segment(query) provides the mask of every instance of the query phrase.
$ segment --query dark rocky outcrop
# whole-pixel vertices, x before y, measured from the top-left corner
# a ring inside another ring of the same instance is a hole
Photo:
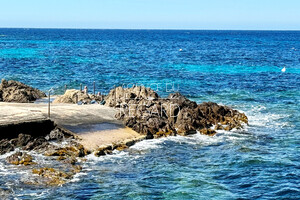
[[[135,87],[127,89],[119,87],[111,91],[106,98],[106,103],[105,105],[118,108],[120,109],[116,116],[118,119],[123,120],[125,125],[140,133],[147,135],[147,138],[153,138],[174,135],[187,135],[196,133],[198,131],[203,134],[214,135],[218,129],[231,130],[234,128],[242,128],[243,123],[249,123],[246,115],[228,107],[219,105],[211,102],[206,102],[198,105],[194,102],[190,100],[178,93],[171,94],[166,98],[159,98],[158,94],[149,88],[141,87]],[[215,130],[211,129],[213,126]]]
[[[0,142],[0,154],[4,154],[17,149],[21,149],[21,150],[6,157],[6,161],[8,164],[28,166],[24,169],[32,168],[32,173],[39,176],[33,176],[28,180],[24,181],[28,184],[47,185],[52,185],[54,186],[64,184],[67,180],[72,178],[75,174],[80,172],[82,168],[80,162],[84,156],[90,153],[84,149],[83,145],[79,144],[70,133],[57,126],[49,133],[50,134],[39,136],[20,133],[17,138],[7,139],[2,139]],[[53,165],[57,168],[53,168],[48,164],[42,163],[37,160],[37,163],[33,162],[33,157],[26,151],[33,151],[49,156],[49,160],[53,160]],[[53,144],[48,142],[51,141],[56,142]],[[32,167],[38,167],[33,169]]]
[[[50,120],[46,120],[42,122],[44,123],[39,122],[39,123],[35,122],[29,123],[30,122],[13,125],[1,127],[0,128],[1,133],[0,136],[0,155],[10,152],[18,148],[29,151],[31,150],[40,151],[44,151],[48,149],[52,146],[48,141],[55,141],[59,142],[67,138],[73,138],[73,135],[63,129],[59,127]],[[35,130],[36,128],[42,130],[42,131]],[[1,132],[2,128],[5,132]],[[45,130],[44,128],[40,125],[44,125]],[[30,126],[30,128],[26,129]],[[37,127],[34,126],[37,125]],[[29,131],[32,130],[32,132]]]
[[[46,97],[46,94],[39,90],[31,87],[20,82],[11,80],[9,81],[3,79],[1,82],[0,87],[0,101],[8,102],[27,103],[32,102],[40,98]]]
[[[17,138],[14,138],[10,140],[6,139],[2,139],[0,145],[0,155],[3,154],[7,153],[16,149],[16,148],[20,148],[20,149],[29,151],[30,150],[40,150],[47,149],[50,144],[48,142],[45,138],[41,136],[37,137],[33,137],[30,135],[25,134],[21,133],[22,134],[19,134]]]

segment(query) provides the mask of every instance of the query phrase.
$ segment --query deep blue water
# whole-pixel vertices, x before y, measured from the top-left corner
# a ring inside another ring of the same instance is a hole
[[[87,85],[91,88],[94,80],[98,91],[106,92],[116,85],[135,83],[150,86],[155,90],[159,86],[158,93],[164,96],[168,93],[165,89],[166,85],[174,84],[176,89],[198,102],[211,101],[231,106],[246,113],[249,118],[249,125],[244,130],[218,133],[215,137],[202,136],[198,134],[190,137],[173,137],[162,139],[144,141],[135,145],[125,152],[117,152],[113,155],[97,158],[89,156],[88,162],[84,164],[83,173],[71,182],[59,188],[38,188],[20,183],[16,176],[21,178],[22,174],[6,168],[0,157],[0,188],[11,188],[17,198],[26,199],[38,198],[76,199],[233,199],[300,199],[300,31],[176,31],[114,30],[0,29],[0,78],[18,80],[46,91],[53,87],[57,94],[62,93],[65,83],[70,88],[79,88],[79,84]],[[287,70],[284,74],[280,71],[285,65]]]

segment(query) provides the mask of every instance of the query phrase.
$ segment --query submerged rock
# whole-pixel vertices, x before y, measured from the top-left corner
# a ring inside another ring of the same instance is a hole
[[[142,134],[147,135],[147,138],[154,138],[173,135],[185,135],[194,134],[198,131],[203,134],[209,135],[213,135],[217,132],[209,128],[215,126],[219,129],[230,130],[234,128],[241,128],[244,123],[249,123],[246,115],[228,107],[219,105],[211,102],[205,102],[199,105],[195,102],[191,101],[179,93],[171,94],[166,98],[160,98],[154,91],[149,88],[141,87],[135,87],[127,89],[119,87],[111,91],[106,98],[106,103],[105,105],[121,109],[120,110],[115,117],[123,121],[125,125]]]
[[[72,90],[67,90],[64,95],[58,97],[52,102],[55,103],[66,103],[75,104],[79,102],[80,102],[83,104],[93,104],[97,102],[99,103],[103,100],[104,96],[102,95],[99,96],[95,95],[87,94],[84,92],[79,90],[71,89]]]
[[[46,97],[45,93],[37,89],[31,87],[20,82],[11,80],[9,81],[3,79],[1,82],[0,87],[0,101],[8,102],[27,103],[32,102],[40,98]]]
[[[73,175],[72,173],[68,173],[54,169],[55,168],[48,168],[44,167],[46,168],[34,169],[33,168],[32,173],[40,176],[46,179],[43,181],[48,185],[61,185],[66,183],[67,179],[69,179],[73,177]],[[36,182],[36,184],[40,184],[40,182]]]

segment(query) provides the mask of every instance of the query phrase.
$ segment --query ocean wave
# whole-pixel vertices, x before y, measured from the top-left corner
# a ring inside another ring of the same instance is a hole
[[[249,109],[247,112],[245,112],[248,117],[249,122],[249,126],[256,127],[278,128],[291,127],[293,127],[290,122],[286,121],[284,121],[284,119],[288,119],[292,116],[289,114],[282,114],[272,113],[269,108],[266,107],[262,105],[253,106],[252,104],[250,111]]]

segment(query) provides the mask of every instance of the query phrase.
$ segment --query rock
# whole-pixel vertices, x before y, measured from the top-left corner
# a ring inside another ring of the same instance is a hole
[[[164,132],[165,131],[160,131],[158,132],[154,135],[154,138],[166,137],[170,136],[174,136],[177,134],[172,131]]]
[[[128,146],[124,144],[120,144],[122,145],[118,145],[114,148],[119,151],[123,151],[123,150],[128,148]]]
[[[102,146],[97,149],[94,153],[95,156],[101,156],[109,154],[111,154],[113,150],[113,147],[110,145],[106,146]]]
[[[176,129],[178,134],[183,135],[195,134],[197,129],[202,128],[199,123],[198,125],[196,122],[196,119],[197,117],[195,112],[194,109],[186,108],[184,107],[179,111],[175,124],[174,123],[175,129]]]
[[[23,150],[32,150],[47,149],[49,144],[47,140],[43,137],[37,137],[39,138],[35,138],[29,142],[28,143],[27,145],[23,147]]]
[[[204,128],[200,130],[200,133],[205,135],[212,136],[216,134],[217,132],[216,131],[211,129]]]
[[[173,135],[185,135],[194,134],[198,131],[208,135],[214,135],[216,131],[209,129],[209,128],[215,125],[218,129],[231,130],[234,128],[241,128],[243,123],[248,123],[248,120],[245,114],[241,113],[226,106],[222,106],[211,102],[207,102],[197,105],[196,102],[191,101],[179,93],[171,94],[166,98],[161,98],[151,89],[143,87],[135,87],[126,89],[119,87],[110,91],[109,95],[106,98],[106,106],[116,107],[120,109],[116,116],[117,119],[122,120],[124,124],[139,133],[146,135],[148,139]],[[106,154],[105,150],[100,150],[100,154]]]
[[[53,140],[62,141],[64,138],[64,133],[63,133],[58,129],[54,129],[56,130],[53,130],[44,138],[48,141]]]
[[[31,165],[35,163],[31,161],[33,160],[32,156],[26,153],[22,152],[17,152],[7,157],[6,160],[8,163],[16,165]]]
[[[102,95],[98,96],[84,93],[84,92],[79,90],[71,89],[72,90],[67,90],[64,95],[58,97],[52,102],[55,103],[68,103],[75,104],[79,102],[80,102],[83,104],[89,104],[93,102],[94,103],[99,103],[103,100],[104,96]]]
[[[12,145],[8,139],[4,139],[0,140],[0,155],[10,152],[14,150],[14,146]]]
[[[79,144],[80,143],[73,142],[73,145],[71,146],[64,147],[60,147],[53,149],[51,149],[45,152],[44,154],[47,156],[58,156],[62,158],[63,157],[83,157],[89,153],[84,149],[83,145]],[[62,160],[64,160],[63,158]]]
[[[118,87],[110,91],[110,92],[105,98],[105,105],[111,107],[117,107],[122,104],[127,104],[131,101],[137,102],[142,99],[148,99],[148,100],[152,99],[156,99],[159,97],[158,94],[149,88],[144,87],[140,86],[136,86],[134,87],[125,89],[121,87]]]
[[[0,87],[0,101],[8,102],[27,103],[32,102],[40,98],[46,97],[46,94],[39,90],[26,85],[20,82],[11,80],[7,81],[3,79],[1,82]]]
[[[27,134],[22,134],[22,133],[18,135],[18,138],[15,138],[11,140],[11,144],[15,146],[16,147],[21,147],[25,146],[32,140],[34,139],[29,135]]]
[[[73,168],[72,172],[75,174],[80,172],[82,169],[83,168],[79,165],[74,165]]]
[[[57,170],[53,168],[49,168],[45,167],[46,168],[34,169],[31,171],[33,172],[31,173],[36,174],[46,179],[46,184],[49,185],[60,185],[65,184],[67,179],[71,179],[73,176],[74,175],[70,173],[66,173],[62,171]]]

